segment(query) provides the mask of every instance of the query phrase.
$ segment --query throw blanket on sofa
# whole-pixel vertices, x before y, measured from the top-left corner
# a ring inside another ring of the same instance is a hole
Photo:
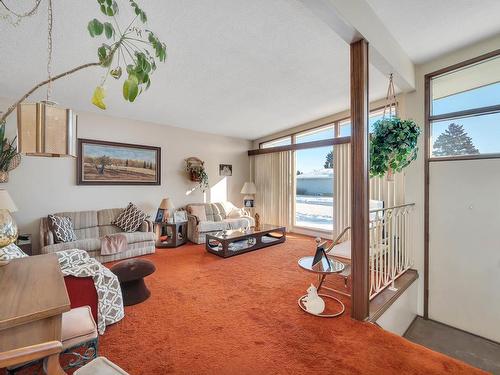
[[[63,274],[78,277],[92,277],[94,282],[98,297],[98,331],[101,335],[104,333],[106,326],[120,321],[124,316],[124,312],[122,296],[120,285],[116,276],[111,271],[96,260],[90,257],[84,250],[73,249],[58,252],[56,253]]]
[[[124,234],[118,233],[117,234],[107,235],[101,238],[101,255],[112,255],[127,250],[127,244],[128,246],[127,238]]]

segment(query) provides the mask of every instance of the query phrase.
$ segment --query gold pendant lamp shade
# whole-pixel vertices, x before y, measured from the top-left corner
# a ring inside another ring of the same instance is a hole
[[[77,117],[71,109],[57,107],[55,103],[42,101],[37,103],[23,103],[18,105],[17,109],[19,153],[31,156],[62,157],[67,156],[76,157],[77,149],[76,145],[77,139]]]

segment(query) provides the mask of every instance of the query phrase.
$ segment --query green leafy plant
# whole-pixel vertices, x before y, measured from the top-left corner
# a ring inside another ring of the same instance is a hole
[[[375,123],[370,145],[370,174],[372,177],[383,176],[388,172],[399,172],[410,164],[414,160],[416,159],[418,150],[417,143],[421,130],[413,120],[403,120],[396,116],[392,116],[376,121]]]
[[[125,100],[132,102],[144,91],[151,86],[151,76],[157,67],[157,61],[162,62],[166,61],[166,45],[158,39],[155,33],[143,27],[147,21],[147,15],[140,7],[136,1],[130,0],[130,5],[134,11],[135,16],[129,25],[122,31],[116,19],[119,9],[117,2],[113,0],[97,0],[101,11],[108,20],[102,22],[96,18],[89,21],[87,28],[91,37],[104,37],[106,41],[96,50],[100,65],[108,69],[100,85],[96,87],[92,100],[93,104],[102,109],[106,108],[104,101],[105,95],[104,84],[108,76],[118,80],[122,77],[122,72],[126,70],[128,77],[124,80],[122,93]]]
[[[131,102],[135,101],[138,96],[150,87],[152,75],[157,68],[157,62],[165,62],[167,57],[166,46],[153,31],[146,28],[147,14],[139,5],[137,1],[129,0],[129,4],[133,10],[134,16],[130,23],[124,27],[119,25],[117,18],[119,7],[117,0],[96,0],[102,14],[101,19],[95,18],[88,22],[87,29],[91,38],[104,38],[104,42],[98,47],[97,52],[98,61],[86,63],[59,74],[52,76],[36,85],[8,108],[0,117],[0,123],[4,122],[9,115],[16,109],[17,105],[21,103],[41,87],[86,68],[98,66],[105,68],[106,72],[101,82],[95,89],[91,100],[93,104],[102,109],[106,109],[105,99],[106,95],[104,84],[109,76],[117,80],[121,79],[124,71],[127,75],[123,83],[122,93],[125,100]],[[19,14],[4,6],[7,11],[18,19],[33,16],[42,1],[38,0],[32,10],[23,14]]]
[[[0,122],[0,171],[8,172],[17,166],[16,164],[14,167],[12,162],[14,158],[19,157],[19,153],[17,152],[16,141],[16,137],[10,141],[5,137],[5,121]]]
[[[191,181],[196,182],[198,183],[198,187],[204,192],[205,191],[209,188],[209,179],[205,169],[203,165],[190,165],[188,161],[186,168],[186,172],[187,171],[190,177]]]

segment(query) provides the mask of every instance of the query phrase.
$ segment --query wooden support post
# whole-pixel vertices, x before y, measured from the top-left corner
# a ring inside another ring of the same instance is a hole
[[[368,86],[368,44],[366,40],[362,39],[350,45],[350,81],[352,141],[352,187],[351,218],[352,236],[351,240],[352,246],[352,299],[351,316],[358,320],[365,320],[369,315],[369,165],[368,142],[368,119],[369,113]]]

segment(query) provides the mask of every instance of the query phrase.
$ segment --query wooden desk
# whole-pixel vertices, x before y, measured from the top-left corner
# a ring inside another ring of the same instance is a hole
[[[70,303],[61,271],[55,254],[48,254],[12,260],[9,264],[0,268],[0,352],[50,341],[61,341],[61,325],[62,313],[70,310]]]

